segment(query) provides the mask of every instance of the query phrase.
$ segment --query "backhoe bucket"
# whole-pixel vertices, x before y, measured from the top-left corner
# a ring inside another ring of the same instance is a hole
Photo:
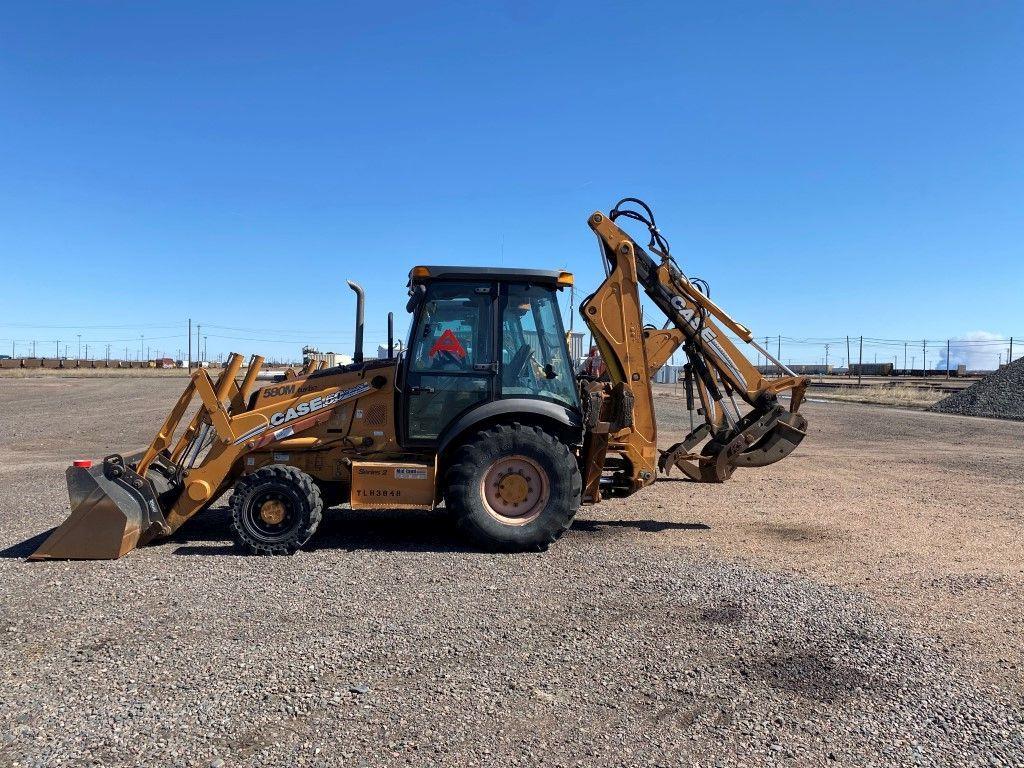
[[[120,455],[107,456],[99,467],[71,466],[66,471],[71,514],[28,559],[115,559],[158,536],[169,532],[152,482],[136,474]]]

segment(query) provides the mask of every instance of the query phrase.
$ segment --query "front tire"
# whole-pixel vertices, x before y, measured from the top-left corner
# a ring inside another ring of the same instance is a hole
[[[319,490],[310,476],[294,467],[283,465],[271,465],[243,477],[236,483],[231,500],[231,528],[234,539],[242,551],[262,555],[291,555],[302,547],[314,534],[321,520],[323,505]]]
[[[473,435],[456,450],[446,476],[445,502],[454,518],[459,531],[485,549],[501,551],[544,551],[569,528],[581,502],[582,481],[576,458],[566,445],[536,426],[515,424],[494,426]]]

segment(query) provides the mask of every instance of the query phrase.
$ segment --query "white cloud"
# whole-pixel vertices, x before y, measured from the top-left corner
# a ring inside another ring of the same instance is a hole
[[[1002,362],[1006,362],[1008,343],[998,334],[982,331],[973,331],[951,340],[949,353],[950,361],[950,368],[955,370],[958,364],[965,364],[968,370],[992,370],[996,368],[1002,355]],[[940,349],[939,360],[935,366],[936,370],[946,370],[946,348],[944,344]],[[1015,348],[1013,357],[1018,357],[1020,353]]]

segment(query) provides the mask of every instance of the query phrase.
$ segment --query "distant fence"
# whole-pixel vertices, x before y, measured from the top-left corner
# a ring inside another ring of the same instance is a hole
[[[146,369],[175,368],[183,366],[161,364],[156,361],[95,360],[87,360],[56,358],[0,358],[0,369],[35,368],[58,369]],[[219,367],[218,364],[204,363],[204,367]]]

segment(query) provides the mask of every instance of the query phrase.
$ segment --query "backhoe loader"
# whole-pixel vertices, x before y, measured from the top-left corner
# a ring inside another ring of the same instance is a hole
[[[798,413],[809,379],[794,375],[710,299],[704,281],[687,278],[674,260],[648,206],[628,197],[607,213],[595,212],[587,220],[599,243],[606,279],[579,307],[607,370],[600,378],[575,374],[556,298],[575,278],[568,272],[447,266],[415,266],[408,277],[411,335],[398,356],[389,338],[389,358],[365,361],[362,350],[364,295],[359,285],[349,282],[357,297],[356,341],[352,364],[322,369],[314,362],[277,380],[256,386],[263,359],[253,355],[239,383],[243,357],[233,353],[215,381],[204,368],[197,369],[152,442],[138,454],[108,456],[94,466],[79,460],[66,471],[72,513],[29,558],[34,559],[109,559],[171,534],[230,490],[231,531],[240,548],[259,554],[292,554],[314,535],[325,507],[346,502],[354,510],[375,508],[429,510],[443,504],[463,533],[484,548],[509,551],[544,550],[569,527],[580,505],[633,494],[675,468],[696,482],[723,482],[738,468],[766,466],[790,454],[805,436],[808,422]],[[687,359],[683,380],[692,429],[683,441],[659,451],[651,384],[653,376],[680,346]],[[754,348],[788,375],[768,380],[742,354],[725,331]],[[621,217],[643,223],[651,236],[646,250],[619,227]],[[641,291],[666,319],[662,328],[644,324]],[[778,401],[783,392],[790,392],[788,409]]]

